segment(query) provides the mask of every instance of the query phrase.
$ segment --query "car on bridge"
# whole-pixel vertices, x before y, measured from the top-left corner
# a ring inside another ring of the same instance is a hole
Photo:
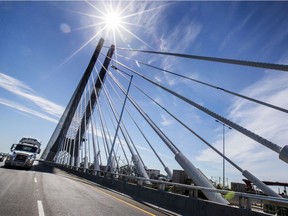
[[[0,162],[3,162],[7,155],[4,153],[0,153]]]

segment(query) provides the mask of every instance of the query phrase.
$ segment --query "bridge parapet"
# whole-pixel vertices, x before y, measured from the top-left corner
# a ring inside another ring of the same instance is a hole
[[[151,185],[147,185],[144,183],[147,179],[140,177],[130,176],[126,175],[88,169],[82,169],[77,167],[42,161],[47,165],[55,167],[85,179],[101,185],[132,197],[136,200],[150,204],[182,215],[232,215],[238,216],[247,215],[251,216],[273,215],[282,210],[287,211],[288,205],[288,199],[284,199],[272,197],[225,190],[214,189],[203,187],[181,184],[150,179]],[[216,192],[221,194],[230,201],[231,205],[224,205],[200,198],[202,192],[200,191]],[[172,187],[184,189],[187,193],[184,195],[168,192],[167,189]]]

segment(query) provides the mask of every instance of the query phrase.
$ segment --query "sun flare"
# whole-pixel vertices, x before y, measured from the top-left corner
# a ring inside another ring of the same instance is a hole
[[[119,14],[114,12],[110,13],[108,13],[105,17],[105,23],[107,27],[111,29],[115,29],[119,27],[120,25],[120,20],[121,18]]]
[[[145,45],[151,49],[155,49],[144,40],[130,29],[131,27],[140,28],[144,26],[138,24],[139,16],[142,20],[143,15],[149,15],[152,11],[157,14],[157,10],[165,6],[167,4],[161,5],[156,5],[151,8],[145,7],[138,9],[134,5],[132,1],[128,1],[128,4],[121,1],[110,1],[114,4],[108,4],[104,1],[102,1],[102,6],[100,1],[85,1],[90,8],[86,11],[71,11],[77,14],[79,14],[83,17],[89,18],[89,23],[73,30],[82,30],[94,28],[95,29],[95,33],[64,61],[59,67],[63,65],[70,60],[75,56],[82,50],[90,44],[96,39],[101,36],[115,45],[118,45],[117,40],[125,43],[129,40],[129,36],[131,36],[131,40],[134,39]],[[64,33],[68,33],[72,31],[69,26],[65,25],[61,25],[61,29]],[[130,47],[130,44],[126,45]]]

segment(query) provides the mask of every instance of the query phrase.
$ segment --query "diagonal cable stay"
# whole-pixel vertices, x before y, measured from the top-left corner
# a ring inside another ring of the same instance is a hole
[[[209,83],[205,82],[183,75],[159,67],[149,64],[133,59],[129,58],[131,60],[138,62],[138,63],[154,69],[168,73],[185,79],[201,84],[224,92],[241,98],[257,103],[270,108],[286,113],[288,113],[288,110],[284,108],[262,101],[246,96],[245,95],[234,92],[221,87],[213,85]],[[118,56],[123,57],[125,56],[123,56],[118,54]],[[127,58],[129,57],[124,57]]]
[[[276,144],[245,128],[235,123],[216,113],[197,103],[193,101],[188,98],[183,96],[176,92],[171,90],[166,87],[161,85],[146,77],[140,73],[128,67],[120,62],[113,59],[112,60],[112,61],[118,63],[122,67],[141,77],[145,80],[173,95],[191,105],[205,113],[211,116],[228,125],[236,130],[252,139],[270,149],[278,153],[279,153],[279,158],[287,163],[288,163],[288,156],[287,158],[288,151],[288,147],[284,146],[283,148]]]
[[[272,63],[258,62],[252,61],[240,60],[225,58],[212,57],[206,56],[194,55],[178,53],[166,52],[155,51],[147,50],[132,49],[128,48],[124,48],[116,47],[116,49],[121,50],[133,52],[139,52],[153,54],[164,55],[178,57],[192,59],[197,60],[201,60],[206,61],[223,63],[230,64],[246,66],[253,67],[283,71],[288,72],[288,65],[278,64]]]

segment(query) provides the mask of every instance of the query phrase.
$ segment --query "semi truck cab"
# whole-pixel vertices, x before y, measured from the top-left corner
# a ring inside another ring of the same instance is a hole
[[[5,161],[5,166],[15,166],[22,167],[30,169],[32,167],[37,155],[41,152],[40,146],[42,144],[35,139],[31,138],[22,138],[19,142],[18,144],[13,144],[10,149],[11,154],[8,155]]]

